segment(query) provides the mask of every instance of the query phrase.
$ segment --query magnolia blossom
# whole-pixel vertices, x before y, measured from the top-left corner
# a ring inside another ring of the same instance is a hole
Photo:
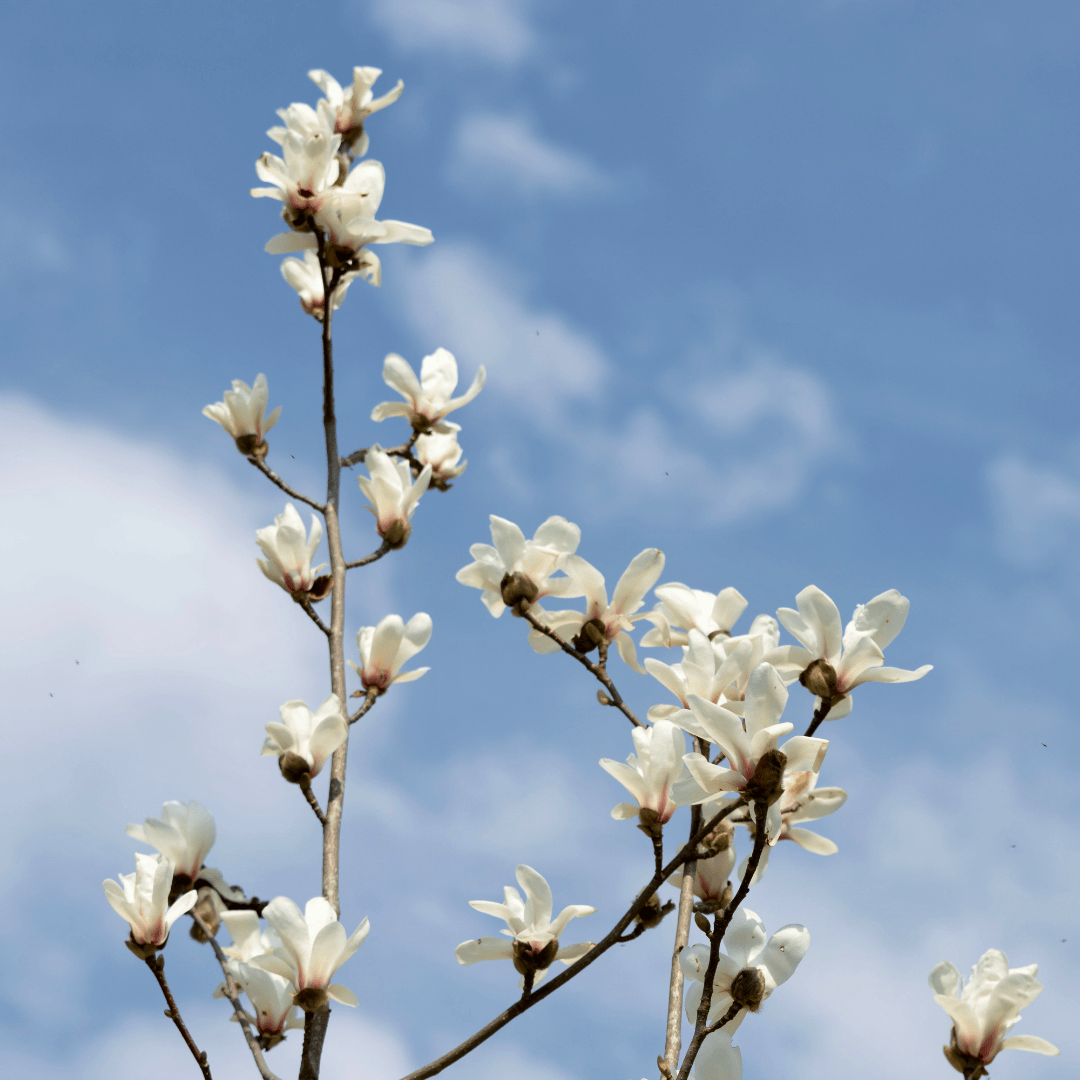
[[[953,1026],[950,1046],[944,1048],[945,1056],[955,1068],[974,1080],[987,1074],[985,1069],[1002,1049],[1020,1049],[1048,1055],[1059,1055],[1059,1049],[1042,1038],[1026,1035],[1005,1037],[1020,1018],[1020,1010],[1029,1004],[1041,993],[1043,986],[1036,978],[1038,965],[1033,964],[1017,969],[1009,969],[1006,954],[992,948],[986,952],[972,970],[965,986],[957,969],[948,961],[935,966],[928,979],[936,1001],[951,1017]]]
[[[468,965],[484,960],[511,959],[516,969],[522,976],[522,987],[529,972],[533,973],[533,988],[540,983],[551,964],[559,960],[568,966],[589,951],[595,943],[585,942],[560,948],[558,938],[571,918],[593,914],[596,908],[583,905],[567,905],[552,922],[552,895],[547,882],[537,871],[526,865],[518,865],[515,877],[527,896],[524,902],[516,888],[504,886],[504,903],[470,900],[470,907],[504,920],[509,928],[501,931],[509,940],[497,937],[484,937],[463,942],[454,951],[459,964]]]
[[[356,639],[361,661],[360,667],[351,661],[347,662],[360,677],[365,690],[375,689],[381,695],[393,684],[415,681],[428,671],[428,667],[401,672],[401,666],[423,649],[430,639],[432,631],[432,619],[427,613],[419,612],[406,623],[396,614],[387,615],[374,627],[363,627],[358,631]]]
[[[683,759],[689,773],[675,784],[672,795],[679,804],[697,803],[721,792],[738,792],[746,799],[751,820],[756,820],[758,804],[767,805],[766,835],[770,844],[777,843],[782,825],[780,802],[786,772],[819,771],[828,746],[828,740],[796,735],[779,748],[779,738],[793,729],[792,723],[779,723],[789,695],[778,673],[768,664],[762,663],[751,673],[745,703],[745,722],[729,710],[694,695],[690,695],[690,716],[680,712],[672,716],[674,722],[716,744],[726,757],[730,767],[715,765],[700,753],[687,754]]]
[[[644,604],[644,595],[652,588],[663,569],[665,558],[660,549],[650,548],[638,554],[620,578],[609,606],[603,575],[582,557],[575,554],[569,555],[562,561],[562,568],[581,588],[587,600],[585,612],[572,611],[545,612],[537,616],[545,625],[554,630],[580,652],[587,653],[601,644],[615,644],[623,661],[636,671],[643,671],[637,661],[635,646],[627,631],[633,628],[633,622],[646,616],[633,614]],[[529,633],[529,643],[537,653],[546,654],[560,650],[559,644],[537,630]]]
[[[374,407],[371,419],[378,422],[393,416],[407,417],[416,431],[424,433],[432,430],[448,435],[454,428],[443,420],[451,412],[471,402],[484,386],[486,375],[484,366],[480,365],[471,385],[464,395],[451,397],[458,381],[458,371],[455,357],[445,348],[439,348],[433,353],[423,358],[419,380],[407,361],[393,352],[384,359],[383,380],[405,398],[405,402],[384,402]]]
[[[327,567],[325,563],[313,568],[310,562],[322,540],[322,525],[312,514],[310,535],[306,534],[302,521],[293,504],[289,503],[282,514],[277,516],[273,525],[259,529],[256,533],[257,544],[268,558],[255,560],[265,576],[299,599],[308,597],[319,573]],[[327,593],[322,593],[310,599],[322,599]]]
[[[798,610],[782,608],[776,613],[780,621],[801,645],[781,647],[766,656],[789,682],[796,678],[818,698],[818,705],[829,702],[828,719],[838,719],[850,714],[851,708],[850,690],[865,682],[899,683],[920,679],[932,669],[932,665],[925,665],[913,671],[883,666],[883,650],[898,635],[906,620],[910,602],[895,589],[880,594],[864,605],[858,605],[841,638],[841,618],[835,603],[822,591],[811,584],[796,596]]]
[[[713,989],[707,1021],[710,1025],[719,1021],[735,1003],[741,1006],[733,1019],[705,1040],[695,1064],[697,1080],[738,1080],[741,1076],[741,1053],[731,1045],[731,1039],[748,1011],[756,1012],[775,989],[792,975],[809,948],[810,932],[798,923],[780,928],[768,941],[760,917],[744,907],[735,911],[722,942],[725,952],[720,952],[712,983]],[[693,1024],[700,1005],[709,962],[710,946],[702,944],[682,949],[679,959],[683,974],[690,983],[685,994],[686,1015]]]
[[[321,321],[325,312],[325,284],[317,255],[314,251],[305,250],[301,259],[289,257],[282,260],[281,271],[286,281],[298,294],[303,310]],[[344,300],[350,282],[359,276],[375,286],[381,284],[381,264],[374,254],[363,250],[358,255],[359,269],[348,271],[342,275],[333,293],[332,309],[336,310]]]
[[[206,405],[202,411],[203,415],[215,421],[235,439],[238,448],[242,453],[263,456],[266,452],[264,436],[277,422],[282,411],[280,405],[267,417],[265,412],[268,401],[268,383],[265,375],[260,373],[256,378],[253,387],[240,380],[233,380],[231,391],[225,391],[222,402]]]
[[[704,859],[697,859],[694,865],[693,895],[708,905],[719,907],[731,897],[728,888],[730,875],[735,864],[736,854],[733,841],[734,827],[727,821],[722,821],[718,826],[698,847],[719,849],[716,854]],[[667,878],[668,884],[681,887],[684,866],[680,867]],[[685,845],[680,844],[677,850],[681,851]]]
[[[395,549],[406,544],[411,532],[411,518],[422,495],[428,488],[432,473],[431,466],[425,466],[414,483],[410,467],[404,460],[393,461],[376,443],[367,453],[364,460],[371,479],[361,476],[357,477],[360,488],[373,505],[367,508],[376,516],[378,533]]]
[[[378,98],[373,97],[372,87],[383,71],[373,67],[353,67],[353,84],[346,90],[327,72],[320,69],[309,71],[308,75],[323,91],[332,120],[334,131],[341,134],[343,143],[357,156],[363,156],[367,151],[369,142],[363,123],[369,115],[384,108],[398,100],[403,90],[403,81],[399,80],[394,88]]]
[[[653,706],[647,711],[650,720],[668,718],[689,708],[690,696],[696,696],[715,704],[719,703],[732,684],[747,677],[755,652],[754,643],[748,639],[733,644],[727,654],[715,648],[702,631],[692,628],[689,632],[682,662],[670,666],[649,656],[644,661],[645,669],[677,697],[680,706],[665,704]],[[704,738],[703,731],[688,727],[690,732]]]
[[[194,881],[200,874],[203,862],[216,840],[216,829],[213,817],[208,810],[196,801],[184,804],[177,800],[164,803],[161,819],[147,818],[143,825],[129,824],[126,828],[126,834],[155,848],[173,864],[175,875]]]
[[[670,819],[678,805],[671,797],[671,788],[683,771],[683,756],[686,751],[685,736],[678,726],[665,720],[660,720],[650,727],[635,727],[631,733],[637,753],[629,755],[626,765],[607,758],[599,760],[600,766],[627,788],[636,800],[636,804],[620,803],[611,812],[613,818],[620,820],[638,817],[642,828],[651,835],[659,835],[660,827]]]
[[[491,514],[490,523],[493,545],[475,544],[469,548],[475,562],[457,571],[456,580],[464,585],[482,589],[482,601],[494,617],[500,617],[507,605],[520,614],[541,598],[548,596],[573,597],[582,595],[581,585],[572,576],[552,577],[560,568],[563,557],[574,553],[580,541],[580,527],[559,516],[549,517],[537,530],[532,540],[527,541],[517,524]]]
[[[287,897],[278,896],[263,909],[263,916],[283,942],[273,953],[252,957],[251,966],[286,978],[295,986],[294,1003],[306,1011],[319,1011],[326,1007],[328,998],[355,1007],[359,1003],[354,993],[342,985],[329,983],[336,970],[363,944],[369,932],[369,920],[365,918],[351,936],[347,937],[329,902],[321,896],[309,900],[303,914],[295,903]]]
[[[455,479],[465,471],[468,463],[464,460],[459,464],[463,451],[457,440],[457,434],[460,430],[460,425],[447,421],[442,421],[440,426],[449,430],[442,432],[434,430],[417,438],[414,453],[421,465],[432,467],[432,485],[444,491],[450,486],[449,481]]]
[[[336,694],[331,694],[313,715],[305,702],[297,700],[288,701],[280,707],[281,723],[270,722],[265,725],[268,734],[261,751],[262,755],[277,755],[283,777],[291,782],[302,783],[316,776],[327,759],[347,740],[348,724],[342,714],[340,701]]]
[[[314,214],[323,208],[338,179],[340,167],[337,154],[341,141],[341,135],[327,133],[317,121],[304,123],[307,115],[301,107],[294,106],[282,112],[294,118],[294,126],[286,128],[280,136],[281,158],[265,151],[256,162],[256,172],[260,180],[272,186],[251,188],[251,196],[273,198],[284,202],[288,221],[299,223],[305,215]]]
[[[726,588],[716,595],[691,588],[681,583],[674,582],[659,586],[654,593],[661,602],[646,617],[655,625],[641,640],[642,647],[688,645],[688,631],[695,629],[710,638],[730,636],[731,629],[747,607],[748,601],[733,587]]]
[[[136,853],[136,872],[126,875],[119,875],[119,885],[109,878],[102,883],[106,896],[115,911],[131,925],[131,939],[135,944],[156,948],[165,946],[172,924],[195,905],[199,893],[194,889],[184,893],[169,907],[168,902],[174,870],[173,862],[163,854],[151,855]]]

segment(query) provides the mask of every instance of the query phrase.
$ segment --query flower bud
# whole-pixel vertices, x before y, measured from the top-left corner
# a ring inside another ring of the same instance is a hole
[[[305,1012],[320,1012],[328,1009],[329,995],[326,988],[308,987],[294,994],[293,1002]]]
[[[142,944],[136,943],[130,935],[125,941],[125,945],[135,956],[141,960],[146,960],[152,958],[155,954],[157,949],[164,946],[157,946],[150,944]]]
[[[635,922],[646,929],[650,929],[660,924],[664,917],[674,909],[674,904],[671,900],[662,905],[659,896],[654,893],[647,902],[643,909],[635,916]]]
[[[799,681],[809,692],[825,701],[830,701],[836,696],[837,688],[837,675],[835,669],[828,661],[819,658],[814,660],[799,676]]]
[[[524,614],[538,597],[539,589],[530,577],[519,571],[512,573],[506,573],[500,583],[501,593],[504,604],[519,615]]]
[[[284,779],[291,783],[300,784],[311,781],[311,764],[302,756],[290,750],[279,755],[279,768]]]
[[[307,595],[310,602],[315,603],[321,601],[331,594],[333,583],[332,575],[324,574],[315,578]]]
[[[703,914],[699,912],[694,914],[694,920],[699,930],[700,930],[707,935],[711,935],[711,927],[708,918]]]
[[[529,942],[515,941],[513,945],[513,964],[518,973],[524,976],[531,972],[546,970],[554,962],[559,948],[558,939],[547,942],[540,950]]]
[[[763,972],[758,967],[749,967],[739,971],[732,981],[730,991],[734,1003],[753,1012],[758,1011],[765,996],[766,983]]]
[[[778,749],[768,751],[759,758],[754,774],[745,787],[745,798],[750,804],[762,802],[771,807],[783,794],[782,780],[787,761],[786,755]]]
[[[391,549],[396,550],[405,546],[411,534],[411,524],[407,519],[399,518],[393,521],[382,535]]]
[[[253,456],[261,460],[267,455],[269,447],[267,442],[257,434],[244,434],[235,439],[236,446],[240,453],[249,457]]]
[[[600,619],[592,619],[584,623],[580,631],[571,641],[572,647],[583,654],[592,651],[605,641],[604,624]]]
[[[710,857],[728,849],[733,841],[735,829],[731,821],[723,820],[705,837],[700,846],[710,852]]]
[[[198,891],[198,898],[192,910],[197,914],[209,928],[215,937],[221,922],[219,908],[220,901],[215,890],[208,886],[201,886]],[[189,932],[192,938],[201,943],[206,943],[208,939],[206,934],[194,920]]]
[[[652,838],[659,838],[662,834],[662,830],[663,824],[660,820],[660,815],[656,810],[644,807],[638,810],[639,823],[637,828]]]

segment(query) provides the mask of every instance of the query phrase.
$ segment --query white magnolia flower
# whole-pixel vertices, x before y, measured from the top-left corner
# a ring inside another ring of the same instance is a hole
[[[695,869],[693,885],[693,895],[704,902],[718,906],[724,900],[730,876],[735,864],[736,854],[733,838],[734,828],[726,822],[722,822],[719,827],[702,842],[699,847],[720,847],[718,853],[706,859],[699,859],[694,863]],[[679,867],[667,880],[668,884],[681,887],[683,867]],[[677,850],[681,851],[685,845],[680,844]]]
[[[1041,993],[1043,986],[1036,978],[1038,965],[1033,964],[1017,969],[1009,969],[1006,954],[992,948],[986,952],[972,969],[968,982],[965,986],[957,969],[950,962],[942,962],[933,969],[928,979],[936,1001],[953,1019],[951,1045],[944,1048],[946,1057],[955,1068],[974,1080],[987,1074],[985,1069],[1002,1049],[1020,1049],[1048,1055],[1059,1055],[1059,1049],[1042,1038],[1026,1035],[1005,1037],[1020,1018],[1020,1010],[1029,1004]]]
[[[307,249],[303,254],[303,260],[289,257],[282,260],[281,271],[286,281],[298,294],[303,310],[321,321],[325,311],[325,285],[317,254]],[[350,282],[359,276],[377,287],[381,282],[381,265],[377,257],[365,249],[358,253],[360,268],[344,273],[334,291],[332,307],[335,311],[344,300]]]
[[[325,762],[348,738],[348,724],[341,712],[341,704],[336,694],[331,694],[313,715],[305,702],[297,700],[288,701],[280,707],[281,722],[270,722],[265,725],[268,734],[261,752],[263,756],[277,755],[282,775],[291,782],[300,783],[317,775]]]
[[[353,67],[353,84],[346,90],[325,70],[312,70],[307,74],[322,90],[333,119],[333,129],[342,135],[342,140],[356,156],[362,156],[367,152],[369,139],[364,129],[364,122],[369,115],[390,105],[400,97],[404,84],[400,79],[392,90],[377,98],[373,97],[372,87],[383,71],[373,67]]]
[[[168,902],[174,870],[173,862],[163,854],[151,855],[136,853],[136,872],[126,875],[119,875],[119,885],[109,878],[102,883],[106,896],[115,911],[131,925],[131,938],[136,944],[154,947],[165,946],[172,924],[195,905],[199,892],[193,889],[184,893],[169,907]]]
[[[774,990],[792,975],[809,948],[810,932],[798,923],[780,928],[766,943],[766,934],[759,916],[744,907],[735,911],[722,942],[725,952],[720,952],[718,965],[713,977],[713,991],[708,1017],[708,1024],[717,1023],[737,1001],[742,1006],[732,1020],[705,1040],[694,1067],[699,1080],[725,1080],[741,1076],[741,1054],[731,1046],[731,1038],[749,1011],[757,1011]],[[696,945],[682,949],[679,959],[684,975],[692,984],[686,988],[685,1005],[687,1018],[693,1023],[700,1005],[709,961],[710,946]]]
[[[423,433],[433,430],[447,435],[454,429],[443,420],[451,412],[471,402],[484,386],[486,375],[484,366],[480,365],[471,385],[464,395],[451,397],[458,381],[458,371],[455,357],[445,348],[439,348],[433,353],[423,358],[419,380],[407,361],[395,353],[387,354],[383,368],[383,380],[404,397],[405,402],[384,402],[374,407],[371,416],[372,420],[378,421],[397,416],[408,418],[414,429]]]
[[[311,590],[317,576],[328,564],[322,564],[312,569],[311,561],[322,540],[322,524],[312,514],[310,535],[306,534],[301,517],[290,502],[282,514],[277,516],[273,525],[256,531],[257,544],[268,558],[255,560],[266,577],[280,586],[291,594],[306,594]]]
[[[193,881],[199,876],[203,862],[216,840],[216,829],[213,817],[208,810],[196,801],[184,804],[177,800],[164,803],[161,819],[147,818],[143,825],[129,824],[126,828],[126,834],[157,849],[173,864],[175,874]]]
[[[330,135],[318,124],[301,130],[287,127],[281,139],[282,158],[265,151],[256,162],[256,171],[259,179],[272,186],[251,188],[251,196],[274,198],[284,203],[288,220],[297,223],[323,209],[335,188],[340,166],[337,155],[341,140],[341,135]],[[293,106],[297,116],[302,111]]]
[[[756,820],[756,805],[760,800],[767,804],[766,835],[770,844],[777,843],[782,825],[779,801],[787,772],[818,771],[826,753],[828,740],[797,735],[778,747],[779,738],[792,730],[793,724],[779,722],[788,698],[787,690],[774,668],[763,662],[751,674],[745,702],[745,722],[727,709],[694,695],[689,696],[691,717],[679,712],[672,717],[674,722],[715,744],[724,752],[730,767],[715,765],[699,752],[683,757],[689,773],[674,785],[673,796],[679,804],[696,803],[721,792],[737,792],[747,799],[751,820]]]
[[[202,411],[203,415],[213,420],[232,436],[241,452],[250,455],[265,447],[264,436],[277,422],[282,411],[280,405],[267,417],[265,412],[268,401],[268,383],[265,375],[260,373],[256,378],[253,387],[240,380],[233,380],[231,391],[225,391],[222,402],[206,405]]]
[[[571,918],[592,914],[597,909],[583,905],[567,905],[552,922],[552,895],[547,882],[537,871],[526,865],[518,865],[515,877],[527,896],[524,902],[516,888],[504,886],[504,903],[471,900],[470,907],[504,920],[509,928],[501,931],[509,940],[497,937],[486,937],[465,941],[456,948],[455,955],[460,964],[469,965],[483,960],[510,959],[522,977],[521,986],[527,972],[534,972],[533,987],[539,985],[551,964],[558,960],[569,966],[595,945],[591,941],[560,947],[557,940]]]
[[[715,704],[720,702],[729,688],[734,696],[737,692],[733,684],[744,685],[755,654],[754,642],[747,638],[734,643],[726,654],[716,648],[701,631],[693,627],[689,632],[683,660],[671,666],[649,656],[644,661],[645,669],[674,694],[679,701],[679,706],[662,704],[651,707],[648,712],[649,720],[668,719],[688,709],[691,696],[696,696]],[[692,733],[704,738],[703,732],[692,727],[687,727]]]
[[[883,666],[883,650],[898,635],[906,620],[910,602],[895,589],[880,594],[864,605],[856,607],[853,617],[841,636],[841,618],[835,603],[822,591],[811,584],[796,596],[798,610],[783,608],[776,612],[780,622],[800,642],[800,646],[781,647],[766,656],[789,682],[796,678],[821,701],[827,698],[832,702],[827,719],[840,719],[851,712],[850,690],[865,682],[901,683],[920,679],[932,669],[932,665],[925,665],[913,671]]]
[[[440,426],[449,430],[442,432],[434,430],[417,438],[414,453],[421,465],[432,467],[432,484],[443,491],[449,487],[449,482],[462,474],[468,465],[467,461],[463,461],[459,464],[463,451],[457,440],[460,425],[447,421],[442,421]]]
[[[375,689],[382,695],[392,684],[410,682],[418,679],[431,669],[427,667],[401,672],[401,666],[422,650],[431,638],[432,620],[427,613],[419,612],[406,623],[396,614],[387,615],[374,627],[362,627],[357,634],[357,645],[361,660],[361,667],[349,660],[349,664],[360,677],[365,690]]]
[[[638,663],[634,643],[627,632],[644,614],[635,614],[644,602],[644,596],[652,587],[664,568],[665,555],[658,549],[650,548],[639,553],[620,577],[609,606],[603,574],[576,553],[565,557],[561,565],[566,574],[575,581],[585,595],[587,603],[584,613],[571,610],[539,613],[540,620],[581,652],[588,653],[602,642],[615,644],[622,660],[639,673],[643,670]],[[558,651],[559,644],[537,630],[531,630],[528,641],[535,651],[542,654]]]
[[[730,636],[731,629],[748,605],[748,601],[733,587],[729,587],[716,594],[690,588],[682,583],[673,582],[657,587],[655,594],[661,602],[646,616],[655,626],[640,639],[642,647],[688,645],[688,631],[694,628],[709,638]]]
[[[552,577],[560,568],[562,558],[575,552],[580,540],[580,527],[559,516],[549,517],[537,530],[532,540],[527,541],[517,524],[491,514],[490,523],[493,545],[475,544],[469,548],[475,562],[457,571],[456,581],[482,590],[482,601],[494,617],[499,617],[508,605],[516,611],[525,608],[546,596],[573,597],[582,595],[581,585],[570,576]]]
[[[273,126],[266,132],[267,136],[282,147],[290,130],[303,138],[320,132],[330,138],[339,133],[335,131],[335,118],[328,101],[320,101],[314,108],[306,103],[292,103],[286,108],[277,110],[277,114],[284,122],[284,126]]]
[[[626,765],[607,758],[600,760],[599,765],[628,789],[637,803],[619,803],[610,813],[619,821],[638,816],[643,828],[651,835],[659,835],[659,828],[670,819],[677,807],[671,796],[671,788],[683,771],[683,757],[686,751],[685,736],[680,728],[664,719],[649,727],[636,727],[631,731],[636,753],[628,756]]]
[[[252,910],[237,910],[222,912],[221,920],[229,931],[233,943],[222,948],[223,954],[237,962],[247,963],[256,956],[273,953],[274,949],[281,946],[281,941],[273,931],[262,931],[259,914]]]
[[[425,466],[414,483],[410,467],[404,460],[394,461],[375,443],[363,459],[371,478],[357,476],[359,487],[373,505],[369,508],[376,518],[378,532],[394,549],[406,544],[411,532],[411,518],[422,495],[428,488],[432,473],[431,466]]]
[[[741,653],[742,659],[740,670],[731,684],[724,689],[723,695],[725,707],[741,716],[750,674],[779,644],[779,625],[776,619],[769,615],[762,614],[755,617],[747,634],[713,639],[711,643],[715,652],[725,659],[732,656],[743,642],[748,642],[752,648],[749,654]]]
[[[319,1011],[326,1007],[328,997],[347,1005],[355,1006],[359,1003],[354,993],[342,985],[329,983],[333,974],[363,943],[369,932],[369,920],[365,918],[351,936],[347,937],[329,902],[321,896],[309,900],[303,914],[291,899],[279,895],[263,909],[263,916],[280,938],[283,944],[270,955],[255,956],[250,962],[251,966],[282,976],[295,986],[294,1002],[306,1011]]]

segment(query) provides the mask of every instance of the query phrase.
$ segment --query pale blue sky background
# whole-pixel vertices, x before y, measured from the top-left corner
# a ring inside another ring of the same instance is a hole
[[[99,881],[132,868],[125,824],[157,813],[164,799],[199,799],[216,813],[220,838],[208,862],[262,897],[318,892],[316,822],[257,749],[281,701],[327,694],[318,635],[254,567],[254,534],[284,503],[198,412],[233,380],[265,372],[284,417],[270,438],[272,465],[316,493],[320,458],[317,331],[261,246],[279,228],[273,204],[247,196],[275,108],[318,96],[305,71],[324,66],[344,81],[355,63],[383,67],[381,90],[404,78],[403,100],[370,121],[371,154],[387,167],[383,215],[431,227],[432,248],[383,249],[383,289],[354,285],[336,323],[343,451],[400,433],[368,422],[388,350],[415,363],[440,344],[456,352],[465,383],[484,362],[489,386],[459,417],[470,469],[450,493],[424,496],[409,546],[350,586],[349,633],[391,611],[432,613],[431,673],[383,700],[355,737],[346,807],[343,922],[372,917],[372,937],[341,977],[363,1000],[355,1015],[335,1010],[331,1077],[391,1079],[442,1052],[503,1008],[514,994],[509,965],[457,968],[454,945],[497,928],[466,901],[497,898],[520,861],[547,875],[557,902],[597,906],[565,939],[601,936],[651,871],[645,839],[607,814],[623,791],[594,763],[630,752],[628,732],[569,661],[532,655],[519,622],[495,621],[453,577],[494,511],[532,530],[554,512],[582,525],[581,552],[614,582],[634,553],[654,544],[667,552],[666,580],[743,591],[753,614],[787,605],[811,581],[833,595],[843,613],[890,586],[912,598],[912,615],[888,662],[937,665],[920,684],[862,690],[851,718],[833,724],[822,782],[847,787],[849,804],[820,827],[842,850],[826,860],[784,844],[749,902],[770,927],[805,922],[814,942],[800,970],[739,1033],[748,1077],[944,1077],[947,1024],[924,980],[941,958],[966,970],[987,947],[1005,948],[1014,966],[1038,961],[1046,988],[1019,1028],[1061,1045],[1061,1060],[1011,1053],[994,1062],[993,1080],[1064,1077],[1076,1071],[1076,756],[1075,658],[1080,640],[1080,441],[1077,437],[1077,8],[1074,4],[879,0],[551,4],[512,0],[377,0],[339,5],[42,3],[3,15],[0,257],[2,554],[13,573],[0,629],[6,698],[3,1059],[32,1076],[193,1076],[147,976],[132,963]],[[671,926],[613,953],[450,1075],[553,1080],[655,1076]],[[185,1011],[218,1076],[255,1074],[220,1001],[211,957],[179,937],[166,954]],[[344,507],[351,555],[377,546],[351,479]],[[642,711],[666,692],[613,662],[620,687]],[[801,727],[811,704],[799,690],[788,710]],[[297,1038],[270,1059],[287,1077]]]

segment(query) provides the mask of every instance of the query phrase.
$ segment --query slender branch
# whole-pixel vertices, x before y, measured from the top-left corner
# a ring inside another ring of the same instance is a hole
[[[318,1012],[305,1011],[305,1023],[299,1080],[318,1080],[321,1057],[330,1010],[326,1008]]]
[[[349,716],[348,720],[350,725],[356,722],[366,714],[373,706],[379,695],[375,688],[369,688],[366,694],[364,702],[355,713]]]
[[[414,429],[410,438],[404,444],[384,450],[386,454],[405,458],[410,464],[419,468],[420,464],[411,453],[412,449],[421,433]],[[370,448],[360,448],[349,456],[340,459],[341,467],[350,468],[356,464],[363,463]]]
[[[733,1004],[720,1020],[707,1027],[704,1034],[707,1036],[719,1030],[734,1019],[742,1007],[737,1003],[733,1002]]]
[[[168,1005],[165,1015],[172,1020],[199,1066],[205,1080],[212,1080],[206,1053],[199,1050],[182,1019],[179,1009],[170,989],[164,973],[164,957],[160,954],[146,958],[145,962],[157,980]]]
[[[683,864],[680,885],[679,904],[670,975],[664,1060],[670,1071],[677,1068],[681,1049],[682,1007],[684,978],[680,961],[680,953],[688,943],[690,925],[694,902],[693,886],[696,875],[696,859],[689,859]],[[690,833],[694,834],[700,826],[701,806],[693,806]]]
[[[574,658],[580,663],[604,685],[610,696],[610,700],[601,699],[601,703],[611,705],[617,708],[637,727],[645,726],[625,703],[611,679],[602,666],[591,661],[583,654],[574,648],[554,631],[539,621],[531,611],[526,611],[523,616],[532,627],[557,643],[562,651]]]
[[[331,630],[324,623],[316,612],[308,599],[297,602],[300,606],[322,632],[329,638],[331,635]]]
[[[379,549],[365,557],[345,564],[345,569],[349,570],[370,564],[380,559],[389,552],[392,548],[389,542],[384,540]]]
[[[239,1023],[262,1080],[280,1080],[266,1065],[258,1039],[252,1032],[248,1016],[241,1005],[238,985],[228,969],[226,957],[211,928],[196,911],[192,910],[190,914],[211,945],[225,977],[224,987],[226,996],[233,1006],[235,1015]]]
[[[696,845],[724,819],[745,802],[740,799],[718,813],[692,835],[686,846],[664,867],[654,874],[650,882],[638,895],[633,903],[608,934],[582,957],[561,973],[525,998],[519,999],[506,1010],[449,1052],[406,1076],[401,1080],[424,1080],[437,1074],[469,1053],[522,1013],[547,997],[584,970],[613,946],[621,942],[625,931],[638,914],[644,909],[663,882],[696,852]]]
[[[832,706],[831,701],[822,700],[821,703],[815,711],[810,724],[805,732],[805,736],[813,736],[820,725],[826,718]]]
[[[626,943],[635,939],[643,934],[648,928],[646,924],[639,921],[634,930],[622,935],[617,939],[617,943]]]
[[[261,458],[251,455],[246,459],[252,464],[270,480],[287,494],[293,498],[303,502],[321,513],[325,512],[325,506],[298,492],[283,481],[274,471],[269,468]]]
[[[312,790],[309,780],[300,784],[300,788],[319,821],[321,825],[325,827],[327,822],[327,818],[320,805],[316,796]]]
[[[653,849],[655,873],[661,873],[663,866],[663,841],[662,832],[658,835],[651,837]]]

